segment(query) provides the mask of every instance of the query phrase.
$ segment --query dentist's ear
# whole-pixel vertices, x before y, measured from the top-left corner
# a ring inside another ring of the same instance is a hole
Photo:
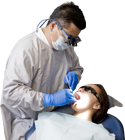
[[[97,104],[94,104],[93,109],[97,109],[95,110],[101,109],[101,105],[99,103],[95,103]]]
[[[50,28],[51,33],[55,28],[56,25],[57,27],[57,23],[54,21],[52,21],[49,26]]]

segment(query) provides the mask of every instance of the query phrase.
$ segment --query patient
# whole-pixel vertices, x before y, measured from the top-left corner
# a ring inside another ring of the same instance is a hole
[[[82,119],[87,120],[91,122],[97,123],[97,124],[102,122],[106,116],[107,112],[109,108],[109,102],[107,94],[103,86],[98,84],[92,84],[84,86],[83,86],[78,89],[78,90],[74,95],[74,96],[77,100],[77,102],[73,103],[71,107],[75,111],[74,116],[78,117]]]
[[[75,111],[73,115],[69,115],[64,113],[56,112],[43,112],[38,115],[38,119],[35,123],[36,129],[36,140],[50,140],[48,139],[55,140],[115,140],[115,135],[110,133],[103,127],[97,124],[103,121],[107,113],[109,106],[109,102],[107,94],[105,90],[102,85],[96,84],[89,84],[84,86],[78,89],[78,90],[74,95],[75,99],[76,97],[77,102],[71,104],[72,109]]]

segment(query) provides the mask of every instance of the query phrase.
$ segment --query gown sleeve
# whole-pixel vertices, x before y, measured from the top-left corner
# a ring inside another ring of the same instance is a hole
[[[71,71],[75,72],[78,76],[78,80],[80,81],[81,80],[81,76],[83,72],[83,70],[84,70],[82,66],[80,66],[79,58],[78,57],[76,53],[75,52],[74,50],[73,53],[73,60],[72,58],[73,62],[72,65],[73,63],[71,70]]]
[[[31,49],[32,48],[23,49],[20,47],[22,49],[15,49],[11,54],[6,65],[5,75],[4,79],[3,92],[3,99],[5,99],[9,104],[11,106],[14,108],[18,107],[29,108],[29,106],[32,110],[37,111],[39,111],[43,109],[44,108],[43,103],[43,93],[41,92],[34,91],[32,88],[32,82],[34,78],[37,73],[38,69],[38,62],[37,64],[38,59],[37,55],[33,52],[35,52],[33,48]],[[34,53],[34,57],[33,55]]]

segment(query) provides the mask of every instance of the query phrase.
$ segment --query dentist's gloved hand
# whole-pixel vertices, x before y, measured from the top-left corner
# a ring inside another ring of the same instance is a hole
[[[48,94],[44,93],[43,96],[43,103],[45,107],[50,106],[62,106],[68,103],[74,102],[78,101],[73,97],[73,92],[69,89],[63,89],[59,91],[54,94]]]
[[[78,83],[78,77],[76,73],[71,71],[72,72],[68,72],[68,74],[66,74],[65,78],[64,76],[64,82],[69,85],[69,88],[70,86],[73,91],[74,91]],[[68,79],[68,80],[67,82],[66,75]],[[69,81],[69,82],[68,83],[68,81]]]

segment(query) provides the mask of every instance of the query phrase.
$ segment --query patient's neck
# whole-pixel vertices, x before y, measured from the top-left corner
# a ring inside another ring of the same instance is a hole
[[[89,110],[82,112],[75,112],[74,115],[75,116],[88,121],[92,122],[92,119],[93,113]]]

